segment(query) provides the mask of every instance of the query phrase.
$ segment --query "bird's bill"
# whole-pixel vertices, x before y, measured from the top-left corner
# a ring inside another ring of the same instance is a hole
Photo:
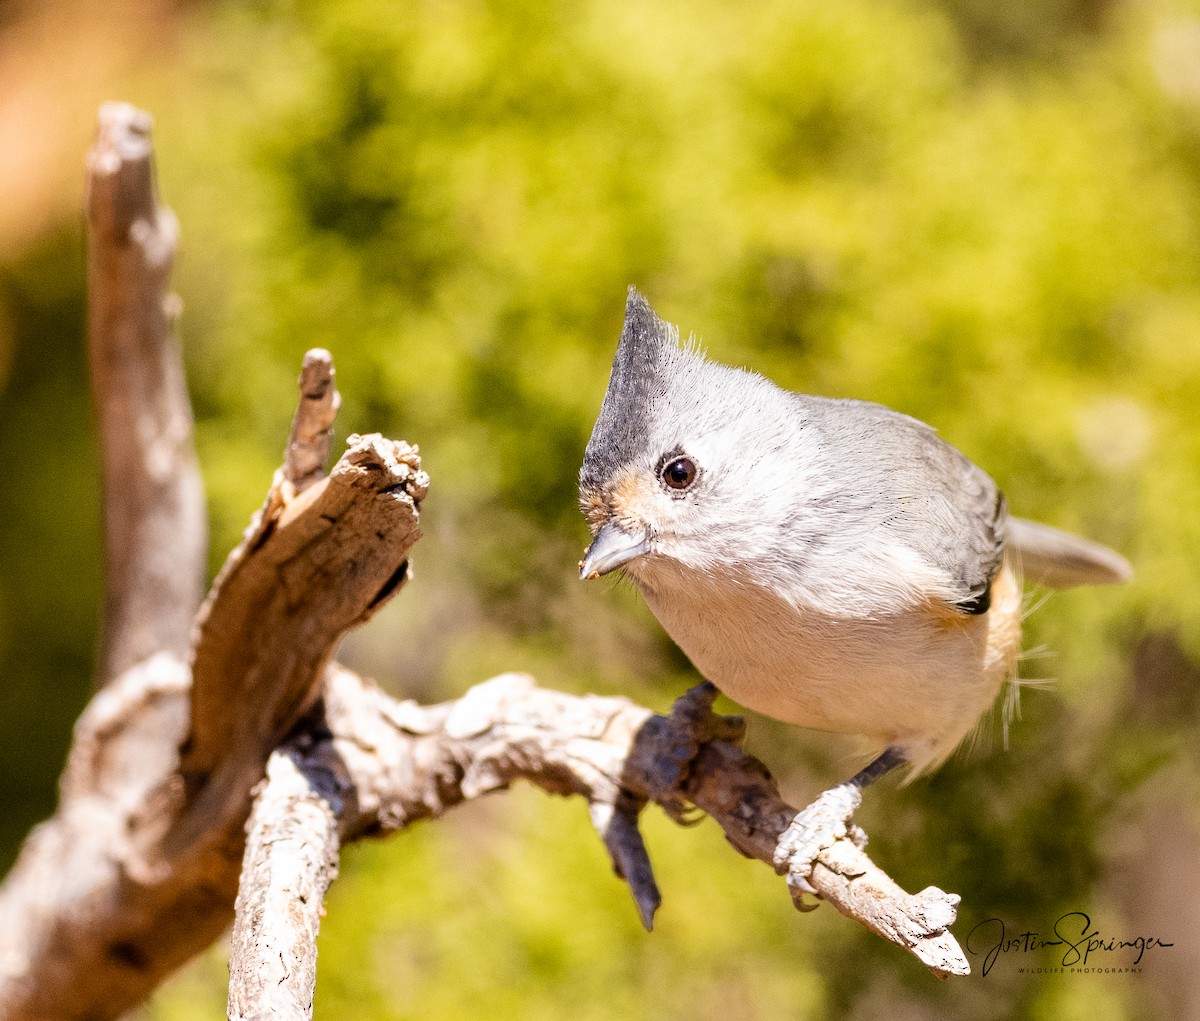
[[[650,539],[648,534],[632,535],[610,522],[601,528],[588,549],[580,566],[580,578],[586,580],[604,575],[626,564],[636,558],[650,552]]]

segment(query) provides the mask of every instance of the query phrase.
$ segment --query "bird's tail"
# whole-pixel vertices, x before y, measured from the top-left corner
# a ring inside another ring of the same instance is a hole
[[[1023,575],[1030,581],[1056,588],[1066,588],[1089,584],[1118,584],[1130,580],[1133,575],[1132,567],[1124,557],[1104,546],[1040,523],[1013,517],[1008,522],[1006,546],[1017,554]]]

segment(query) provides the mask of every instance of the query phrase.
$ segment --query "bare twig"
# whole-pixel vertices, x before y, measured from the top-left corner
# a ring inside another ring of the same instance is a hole
[[[298,492],[324,477],[324,469],[330,454],[333,435],[333,426],[340,407],[340,397],[334,384],[334,368],[331,354],[323,349],[311,349],[304,357],[299,384],[301,400],[294,418],[285,456],[284,475]]]
[[[342,797],[331,774],[288,751],[278,751],[271,757],[247,827],[248,836],[231,943],[228,1017],[237,1021],[273,1021],[311,1018],[316,975],[315,947],[325,892],[336,875],[339,845],[336,814],[342,809]]]
[[[657,798],[670,811],[681,796],[720,823],[731,843],[746,856],[772,865],[780,837],[798,812],[779,798],[777,790],[762,764],[738,750],[744,724],[739,717],[718,717],[710,711],[718,691],[707,681],[680,697],[670,718],[657,717],[644,725],[639,744],[632,750],[628,773],[643,775],[651,785],[664,783],[663,762],[674,772],[684,758],[690,762],[690,773],[673,780]],[[956,916],[959,897],[932,886],[912,896],[901,889],[849,838],[844,838],[818,857],[811,884],[837,909],[884,938],[910,951],[938,977],[970,973],[966,957],[948,930]]]
[[[106,683],[132,665],[156,653],[169,652],[184,660],[188,651],[192,619],[201,600],[207,541],[202,487],[192,443],[192,418],[174,325],[180,305],[167,288],[179,231],[172,212],[155,204],[149,116],[125,104],[107,103],[100,108],[98,138],[88,157],[88,331],[91,372],[103,457],[105,535],[107,572],[97,683]]]
[[[960,897],[931,886],[912,896],[901,889],[848,838],[843,838],[818,856],[811,881],[820,894],[843,914],[913,954],[939,978],[970,973],[969,962],[948,928],[955,920]],[[718,822],[733,845],[746,856],[771,864],[780,837],[798,811],[781,800],[761,763],[720,741],[705,745],[695,763],[693,774],[684,789],[686,796]]]
[[[653,929],[654,918],[662,900],[647,849],[637,824],[639,813],[646,802],[631,795],[623,798],[619,796],[615,804],[593,798],[589,807],[593,824],[608,852],[616,875],[627,883],[638,911],[640,921],[648,931]]]

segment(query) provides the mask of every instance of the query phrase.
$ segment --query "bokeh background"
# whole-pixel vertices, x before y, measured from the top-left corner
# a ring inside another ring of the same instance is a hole
[[[217,567],[264,494],[286,438],[302,351],[318,344],[334,351],[344,403],[338,433],[378,430],[420,444],[432,482],[413,586],[344,646],[343,659],[411,698],[444,699],[501,670],[522,669],[569,691],[620,692],[663,710],[695,677],[627,586],[576,580],[585,530],[575,508],[575,475],[607,378],[629,282],[720,360],[753,366],[796,390],[878,400],[928,421],[996,476],[1015,511],[1107,541],[1134,560],[1138,580],[1126,588],[1031,596],[1024,677],[1055,682],[1027,688],[1004,750],[1000,718],[932,780],[873,789],[862,814],[877,860],[912,891],[932,883],[963,894],[958,936],[988,917],[1047,935],[1063,911],[1086,910],[1107,937],[1155,936],[1175,946],[1146,954],[1139,973],[1055,973],[1062,951],[1006,955],[988,974],[937,984],[910,958],[827,909],[800,916],[769,869],[737,858],[710,823],[685,832],[653,816],[646,824],[665,897],[656,932],[644,934],[579,805],[519,789],[387,842],[349,850],[322,931],[317,1016],[339,1018],[1151,1018],[1200,1017],[1200,830],[1196,740],[1200,687],[1200,5],[1179,0],[645,0],[416,0],[4,1],[0,21],[0,860],[10,861],[27,826],[50,812],[72,722],[89,695],[101,575],[96,454],[83,361],[82,161],[100,100],[126,98],[155,115],[161,192],[183,222],[176,278]],[[799,803],[855,766],[850,742],[750,721],[750,743]],[[219,946],[167,984],[141,1016],[169,1021],[221,1016],[226,962]],[[1129,951],[1091,962],[1127,968]]]

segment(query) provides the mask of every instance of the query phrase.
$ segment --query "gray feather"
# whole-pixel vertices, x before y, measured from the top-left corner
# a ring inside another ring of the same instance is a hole
[[[658,318],[644,297],[635,288],[629,287],[624,324],[603,403],[586,450],[580,477],[581,488],[585,490],[597,487],[634,459],[644,444],[646,419],[664,364],[678,347],[676,330]]]
[[[1046,525],[1014,517],[1010,522],[1009,544],[1018,554],[1023,573],[1027,579],[1055,588],[1066,588],[1088,584],[1118,584],[1130,580],[1134,574],[1127,560],[1109,548]]]
[[[677,329],[660,319],[643,296],[630,287],[623,328],[601,410],[587,447],[580,475],[581,496],[598,495],[625,471],[655,472],[669,452],[718,434],[729,459],[709,466],[701,512],[706,541],[741,550],[741,557],[781,555],[775,569],[793,571],[800,586],[818,580],[808,573],[855,561],[864,550],[888,546],[909,551],[941,575],[940,596],[967,614],[987,611],[993,580],[999,572],[1007,545],[1018,553],[1027,576],[1055,587],[1127,580],[1129,565],[1111,550],[1048,527],[1009,518],[1004,498],[991,478],[924,423],[875,403],[793,394],[754,373],[708,361],[695,349],[680,347]],[[771,520],[765,495],[781,486],[797,486],[795,503],[778,519]],[[777,527],[777,553],[749,550],[751,538]]]
[[[950,601],[970,612],[986,611],[989,588],[1001,565],[1008,521],[1005,500],[991,478],[922,422],[871,402],[798,396],[815,427],[823,433],[823,446],[837,452],[838,460],[855,468],[845,475],[848,490],[837,498],[855,503],[854,513],[874,518],[878,528],[943,572],[954,595]]]

